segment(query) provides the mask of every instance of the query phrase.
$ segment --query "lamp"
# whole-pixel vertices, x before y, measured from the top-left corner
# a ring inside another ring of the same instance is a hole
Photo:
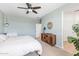
[[[33,10],[29,9],[27,10],[31,12]]]

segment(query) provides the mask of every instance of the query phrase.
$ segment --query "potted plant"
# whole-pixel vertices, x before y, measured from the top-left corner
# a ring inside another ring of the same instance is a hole
[[[73,55],[75,56],[79,56],[79,24],[74,24],[72,27],[73,31],[76,33],[76,37],[70,36],[68,37],[68,41],[69,43],[73,43],[75,47],[75,48],[77,51],[77,53]]]

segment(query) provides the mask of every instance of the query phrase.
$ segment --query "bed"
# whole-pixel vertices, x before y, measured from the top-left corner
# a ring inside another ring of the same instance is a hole
[[[20,36],[16,37],[7,37],[5,41],[1,42],[0,43],[0,56],[23,56],[31,52],[37,51],[38,55],[41,55],[42,53],[42,46],[41,45],[37,40],[30,36]]]

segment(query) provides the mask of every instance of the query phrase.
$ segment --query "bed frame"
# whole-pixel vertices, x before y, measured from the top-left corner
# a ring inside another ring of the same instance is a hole
[[[33,54],[33,53],[37,55],[35,56],[40,56],[42,55],[38,54],[38,51],[33,51],[35,52],[30,52],[27,54],[23,56],[33,56],[35,55],[31,55],[29,54]]]

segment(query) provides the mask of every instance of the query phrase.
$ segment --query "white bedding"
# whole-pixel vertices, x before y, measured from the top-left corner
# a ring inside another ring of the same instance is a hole
[[[42,51],[42,47],[40,43],[32,37],[30,36],[20,36],[18,37],[11,37],[7,38],[7,40],[1,43],[0,44],[0,56],[20,56],[30,53],[28,52],[38,51],[38,55],[39,53],[41,56]]]

